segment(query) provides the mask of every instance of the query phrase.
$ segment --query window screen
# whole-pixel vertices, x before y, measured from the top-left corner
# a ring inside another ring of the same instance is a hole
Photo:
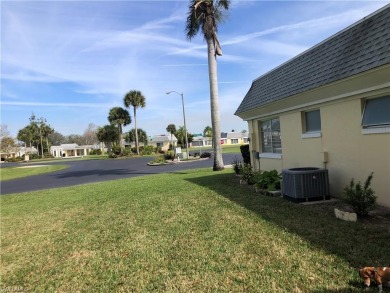
[[[390,125],[390,96],[373,99],[366,100],[364,111],[363,113],[362,124],[364,127],[384,125]]]
[[[262,152],[265,153],[281,153],[282,151],[281,141],[280,128],[280,123],[278,118],[274,119],[273,119],[261,122],[261,130],[262,148]]]
[[[306,132],[316,132],[321,131],[321,123],[320,110],[314,110],[316,111],[305,112],[305,118]]]

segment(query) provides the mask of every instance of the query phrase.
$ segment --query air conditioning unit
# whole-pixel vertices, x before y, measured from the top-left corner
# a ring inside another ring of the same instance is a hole
[[[330,199],[329,191],[329,187],[328,170],[319,168],[307,167],[297,168],[286,169],[282,170],[282,189],[283,197],[287,199],[291,200],[295,202],[313,201]]]

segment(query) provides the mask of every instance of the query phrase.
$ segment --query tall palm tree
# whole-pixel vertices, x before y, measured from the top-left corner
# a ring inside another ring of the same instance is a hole
[[[131,122],[131,118],[129,113],[127,110],[120,107],[114,107],[110,109],[108,117],[108,121],[109,121],[111,125],[116,125],[118,128],[120,136],[120,145],[122,149],[122,143],[122,136],[123,130],[122,132],[122,127],[130,124]]]
[[[139,128],[137,130],[138,141],[139,143],[143,143],[145,147],[148,143],[148,138],[147,134],[143,129]],[[125,137],[126,141],[130,142],[135,142],[136,140],[135,129],[133,128],[127,133]]]
[[[226,12],[229,8],[230,0],[190,0],[189,8],[186,25],[186,35],[188,40],[190,40],[197,35],[200,29],[201,29],[205,39],[206,39],[208,51],[208,62],[210,91],[210,101],[211,115],[213,134],[214,162],[213,169],[214,171],[223,170],[224,166],[222,157],[221,138],[220,116],[218,96],[217,65],[216,55],[221,56],[222,52],[217,35],[218,26],[222,19],[224,9]]]
[[[137,152],[138,156],[139,154],[138,133],[137,128],[136,109],[140,107],[143,108],[145,107],[145,98],[140,91],[132,90],[127,93],[124,97],[124,104],[126,108],[130,108],[130,106],[132,106],[134,110],[135,131],[136,139],[136,147]]]
[[[173,135],[176,131],[176,126],[173,124],[169,124],[166,129],[166,131],[170,133],[171,135],[171,146],[172,150],[174,149],[173,142]]]

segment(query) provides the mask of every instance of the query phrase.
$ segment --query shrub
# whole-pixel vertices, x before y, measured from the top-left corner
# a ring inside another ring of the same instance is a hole
[[[155,156],[153,160],[148,163],[155,164],[162,164],[166,163],[165,156],[163,155],[159,155]]]
[[[142,151],[140,146],[140,154],[145,155],[150,155],[154,153],[154,149],[156,149],[152,146],[146,146],[142,147]]]
[[[7,158],[6,161],[9,162],[19,162],[23,161],[23,158],[21,157],[17,157],[13,158]]]
[[[249,185],[253,185],[257,183],[260,179],[261,175],[261,172],[259,171],[255,171],[251,174],[253,175],[249,177],[248,182]]]
[[[276,170],[272,170],[270,171],[263,171],[259,177],[259,179],[256,183],[256,187],[263,190],[267,191],[271,191],[280,190],[281,186],[281,176]]]
[[[93,149],[88,153],[91,155],[101,155],[102,153],[101,149]]]
[[[238,174],[236,175],[240,174],[240,172],[242,168],[242,161],[240,161],[236,156],[235,158],[231,164],[233,167],[233,171],[234,169],[235,174]]]
[[[44,158],[54,158],[54,156],[50,153],[44,153]]]
[[[174,158],[174,152],[172,151],[168,151],[164,156],[165,160],[173,160]]]
[[[244,164],[250,164],[250,154],[249,145],[242,145],[241,144],[240,149],[243,159]]]
[[[251,166],[250,164],[246,164],[244,163],[241,169],[240,174],[242,177],[242,179],[249,183],[250,182],[248,182],[253,175],[253,171]]]
[[[121,147],[116,145],[117,146],[113,146],[111,150],[111,152],[115,154],[116,155],[120,155],[122,151]]]
[[[119,156],[117,154],[110,152],[112,153],[109,153],[108,157],[111,158],[116,158]]]
[[[200,156],[200,158],[210,158],[211,157],[211,153],[207,152],[203,152]]]
[[[369,211],[375,207],[376,202],[376,198],[375,193],[370,186],[373,178],[373,173],[371,173],[366,180],[363,187],[362,186],[360,180],[356,185],[353,178],[349,185],[344,188],[343,197],[344,201],[349,204],[358,216],[359,217],[364,217],[368,216]]]
[[[127,156],[131,155],[131,151],[128,149],[125,148],[123,149],[122,150],[121,156]]]
[[[36,159],[40,159],[41,158],[40,155],[39,155],[36,153],[31,153],[33,154],[29,154],[29,159],[31,160]]]

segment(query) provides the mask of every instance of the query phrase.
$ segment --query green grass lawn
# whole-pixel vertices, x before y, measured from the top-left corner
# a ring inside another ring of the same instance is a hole
[[[326,205],[305,206],[294,204],[282,199],[256,195],[250,186],[240,186],[232,171],[214,172],[207,169],[149,176],[5,196],[1,197],[1,289],[16,286],[30,292],[202,292],[361,292],[362,287],[356,269],[364,265],[388,265],[390,252],[390,231],[367,221],[353,223],[340,221],[333,216],[331,207]]]
[[[17,167],[14,167],[0,168],[0,181],[4,181],[29,176],[52,172],[64,169],[69,167],[70,166],[62,165],[48,165],[36,167],[34,167],[30,165],[21,165]]]
[[[241,153],[240,149],[240,145],[228,145],[226,146],[222,146],[222,152],[225,153],[239,153],[239,154]]]

